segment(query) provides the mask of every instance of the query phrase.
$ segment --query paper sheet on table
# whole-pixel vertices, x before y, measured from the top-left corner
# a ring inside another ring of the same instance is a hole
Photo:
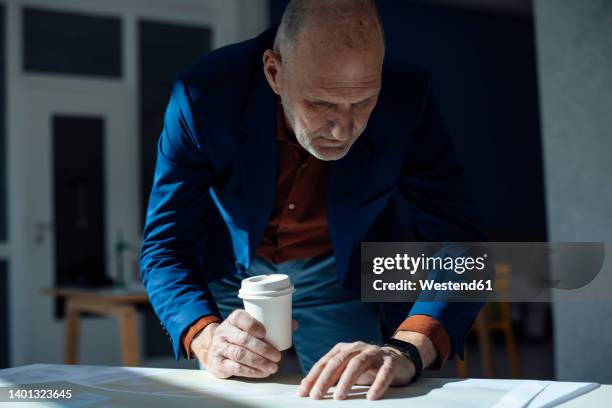
[[[600,386],[596,383],[568,382],[550,382],[548,386],[539,394],[534,399],[529,407],[549,408],[570,400],[578,396],[586,393]]]
[[[133,377],[140,377],[167,372],[167,369],[131,367],[118,367],[75,365],[34,364],[30,365],[0,370],[0,387],[4,387],[16,384],[31,384],[44,383],[58,381],[66,381],[73,382],[85,385],[93,385],[107,381]]]
[[[461,382],[453,382],[444,386],[447,388],[463,387],[475,390],[495,389],[502,390],[507,390],[505,394],[495,406],[496,408],[511,407],[546,408],[555,406],[597,388],[600,384],[594,383],[566,382],[545,381],[537,380],[498,380],[476,379],[469,379]]]
[[[299,397],[295,395],[301,376],[280,375],[261,380],[221,380],[204,371],[167,369],[77,366],[36,364],[29,366],[0,370],[0,387],[22,384],[40,388],[42,384],[53,389],[71,387],[75,396],[68,406],[122,406],[165,407],[171,406],[192,407],[283,407],[321,407],[322,402]],[[526,407],[531,408],[552,406],[587,392],[598,385],[589,383],[565,383],[527,380],[439,379],[425,378],[407,387],[392,388],[385,394],[385,398],[377,403],[384,407],[404,407],[408,406],[468,408],[481,407]],[[351,407],[372,407],[372,402],[365,399],[368,387],[358,386],[349,394]],[[347,406],[346,401],[330,400],[332,389],[323,403],[327,406]],[[48,406],[43,403],[37,406]]]

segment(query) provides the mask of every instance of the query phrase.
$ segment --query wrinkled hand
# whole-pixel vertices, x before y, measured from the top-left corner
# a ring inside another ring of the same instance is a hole
[[[281,358],[281,353],[273,346],[264,340],[266,333],[264,326],[244,310],[239,309],[232,312],[223,322],[210,324],[195,337],[191,344],[191,349],[207,371],[219,378],[227,378],[234,376],[256,378],[264,378],[276,372]],[[297,329],[297,322],[293,320],[293,329]]]
[[[297,394],[302,397],[309,396],[314,399],[320,399],[325,395],[330,387],[337,383],[336,389],[333,395],[334,399],[345,399],[353,385],[371,385],[366,397],[371,400],[380,398],[390,385],[407,385],[415,374],[415,366],[398,351],[389,347],[382,347],[358,341],[353,343],[339,343],[335,346],[313,366],[306,377],[302,381]]]

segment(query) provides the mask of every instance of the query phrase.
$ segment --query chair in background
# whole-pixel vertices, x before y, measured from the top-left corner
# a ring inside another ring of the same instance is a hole
[[[515,379],[520,378],[520,373],[516,343],[512,325],[511,311],[509,303],[505,301],[488,303],[483,308],[475,320],[472,330],[477,335],[481,358],[481,362],[484,375],[487,378],[494,378],[495,374],[493,352],[491,344],[491,333],[496,332],[501,332],[504,338],[506,357],[509,361],[511,372],[511,378]],[[497,263],[495,266],[496,275],[495,290],[503,300],[507,294],[510,281],[511,271],[510,265],[503,263]],[[458,377],[465,378],[468,376],[468,352],[467,347],[464,351],[464,360],[456,359],[456,365],[458,373]]]

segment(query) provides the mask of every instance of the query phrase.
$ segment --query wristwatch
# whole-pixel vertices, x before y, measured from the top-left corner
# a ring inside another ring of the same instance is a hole
[[[421,357],[419,352],[416,346],[408,342],[404,341],[394,338],[390,338],[382,345],[385,346],[391,347],[399,351],[414,364],[415,370],[415,374],[411,380],[410,383],[414,382],[420,377],[423,366]]]

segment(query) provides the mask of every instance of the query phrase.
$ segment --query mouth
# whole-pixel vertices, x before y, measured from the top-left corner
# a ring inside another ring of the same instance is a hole
[[[319,140],[319,144],[324,147],[336,148],[345,146],[347,142],[345,141],[341,141],[324,137],[320,137]]]

